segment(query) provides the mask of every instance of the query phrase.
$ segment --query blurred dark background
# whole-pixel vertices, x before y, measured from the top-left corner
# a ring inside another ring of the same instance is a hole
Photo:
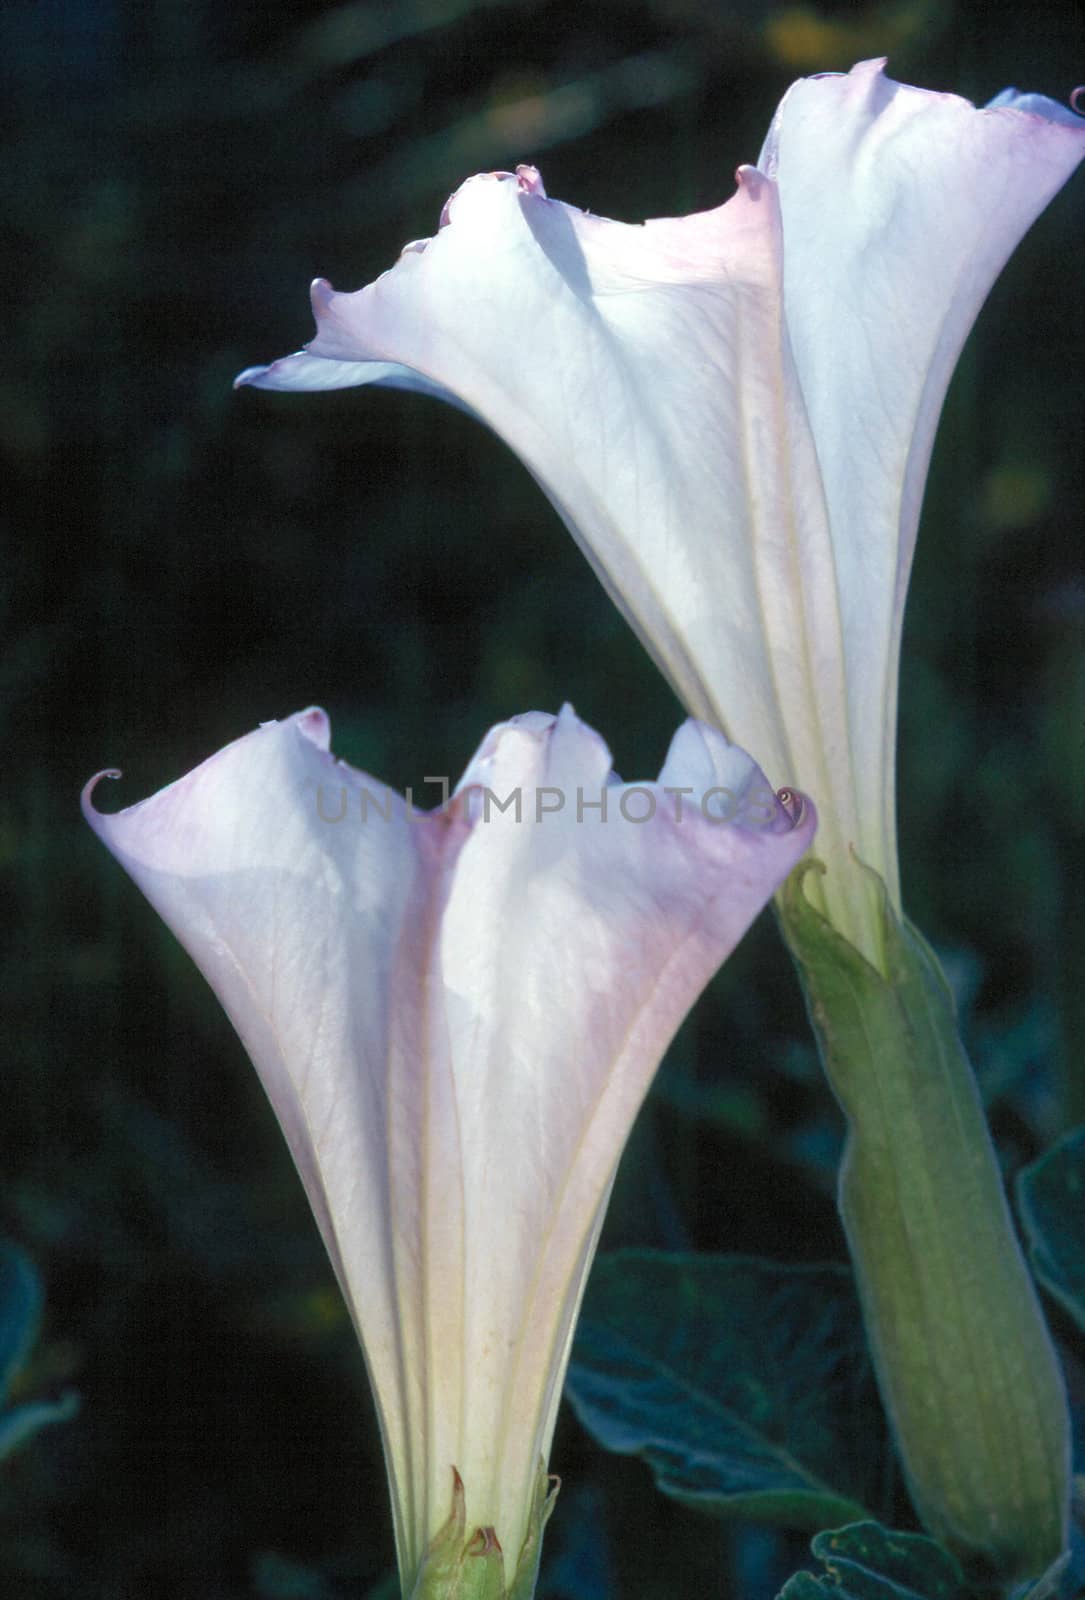
[[[0,1469],[0,1592],[11,1600],[339,1600],[368,1593],[393,1564],[382,1464],[360,1361],[295,1177],[254,1075],[209,991],[78,817],[78,787],[102,765],[126,769],[116,801],[140,798],[256,724],[318,700],[331,712],[338,753],[399,786],[460,769],[493,720],[567,699],[608,737],[623,775],[655,774],[679,712],[534,484],[498,441],[452,410],[407,394],[362,390],[309,398],[230,392],[238,368],[293,350],[311,334],[305,286],[316,273],[353,289],[393,262],[403,241],[434,232],[443,199],[470,172],[538,159],[552,195],[627,220],[709,206],[728,196],[737,162],[754,159],[777,99],[793,77],[887,52],[894,76],[986,100],[1008,83],[1064,98],[1085,75],[1085,22],[1077,4],[887,3],[843,7],[698,0],[432,0],[214,5],[208,0],[8,0],[0,10],[0,260],[9,322],[0,385],[3,498],[0,849],[4,917],[0,1231],[29,1250],[48,1285],[44,1336],[23,1381],[28,1393],[80,1389],[81,1415],[45,1433]],[[1081,826],[1085,812],[1085,576],[1081,567],[1084,180],[1080,174],[1033,230],[992,296],[954,384],[937,450],[910,604],[903,677],[900,800],[906,901],[948,961],[1008,1172],[1085,1115]],[[831,1193],[840,1124],[816,1068],[789,963],[767,915],[681,1034],[638,1127],[616,1194],[606,1242],[765,1253],[787,1259],[843,1258]],[[801,1559],[805,1540],[702,1521],[655,1496],[645,1468],[604,1457],[565,1415],[553,1458],[567,1485],[550,1533],[546,1600],[662,1600],[679,1592],[763,1600]]]

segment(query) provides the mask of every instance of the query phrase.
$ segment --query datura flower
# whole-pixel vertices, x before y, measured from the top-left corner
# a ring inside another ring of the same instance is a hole
[[[254,1063],[282,1125],[364,1350],[386,1449],[403,1594],[439,1592],[418,1579],[458,1521],[469,1554],[505,1564],[496,1593],[529,1594],[538,1553],[539,1473],[547,1458],[577,1311],[621,1149],[664,1050],[692,1002],[810,843],[814,808],[780,801],[750,758],[711,729],[688,721],[676,735],[657,783],[620,785],[603,741],[566,709],[556,718],[534,712],[491,729],[447,805],[427,813],[330,756],[328,718],[312,709],[240,739],[152,798],[114,815],[94,810],[89,784],[83,805],[91,825],[176,934],[216,991]]]
[[[882,965],[877,897],[855,858],[880,875],[899,914],[894,792],[897,674],[903,605],[936,423],[957,355],[990,287],[1014,246],[1085,153],[1085,122],[1042,96],[1006,91],[987,107],[892,82],[877,61],[794,84],[779,107],[756,166],[739,168],[737,194],[714,211],[630,227],[548,199],[535,168],[472,177],[448,201],[436,237],[407,245],[394,269],[355,294],[336,293],[321,279],[312,288],[318,335],[304,352],[243,373],[237,381],[274,389],[328,389],[372,382],[433,392],[477,414],[511,445],[540,483],[688,710],[756,753],[772,782],[796,781],[818,800],[824,878],[807,886],[831,921],[868,958]]]

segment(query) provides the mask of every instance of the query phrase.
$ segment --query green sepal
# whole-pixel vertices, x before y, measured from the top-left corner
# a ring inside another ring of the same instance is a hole
[[[825,1070],[849,1124],[839,1197],[876,1371],[913,1498],[927,1528],[955,1554],[1020,1578],[1043,1572],[1064,1550],[1068,1520],[1070,1433],[1063,1382],[1035,1292],[1018,1245],[972,1071],[958,1036],[953,999],[936,957],[917,930],[895,914],[879,875],[856,863],[873,884],[880,916],[884,971],[877,970],[812,906],[803,888],[808,862],[794,872],[779,895],[783,930],[797,963]]]
[[[458,1472],[453,1468],[452,1508],[449,1517],[430,1543],[410,1594],[410,1600],[532,1600],[537,1579],[543,1533],[558,1493],[558,1479],[548,1479],[544,1466],[540,1463],[528,1528],[510,1587],[506,1588],[503,1550],[493,1527],[486,1526],[467,1531],[465,1486]]]
[[[544,1530],[553,1511],[560,1486],[560,1478],[547,1474],[545,1464],[540,1461],[528,1529],[518,1558],[516,1567],[506,1600],[532,1600],[537,1583]]]

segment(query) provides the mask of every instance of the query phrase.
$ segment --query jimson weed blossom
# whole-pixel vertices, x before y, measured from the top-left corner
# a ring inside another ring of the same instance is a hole
[[[712,211],[632,226],[549,199],[534,166],[469,178],[444,207],[436,236],[407,245],[393,269],[355,294],[313,284],[317,336],[302,353],[244,372],[237,382],[275,389],[330,389],[372,383],[412,388],[448,399],[490,425],[523,459],[688,709],[753,751],[773,783],[796,781],[818,801],[820,871],[788,885],[779,902],[828,1074],[849,1122],[839,1195],[878,1376],[914,1500],[926,1523],[958,1551],[1019,1573],[1042,1571],[1065,1544],[1070,1436],[1062,1380],[1017,1243],[969,1064],[957,1037],[952,999],[933,953],[903,914],[894,816],[897,680],[904,603],[932,445],[945,391],[964,340],[1008,255],[1085,154],[1085,124],[1066,106],[1008,89],[987,106],[893,82],[878,61],[795,84],[781,101],[756,165],[740,167],[736,195]]]
[[[113,815],[95,810],[89,785],[84,807],[91,825],[180,939],[223,1003],[259,1073],[288,1141],[361,1342],[377,1404],[391,1487],[403,1595],[530,1598],[548,1503],[543,1479],[576,1316],[619,1156],[663,1052],[693,1001],[811,842],[814,808],[768,804],[761,770],[714,730],[689,722],[678,731],[657,782],[623,787],[613,775],[606,745],[567,708],[557,718],[533,712],[490,730],[447,806],[409,820],[404,799],[331,757],[328,718],[314,709],[250,733],[150,799]],[[609,812],[578,822],[574,809],[482,812],[482,793],[577,791],[611,797]],[[371,795],[377,814],[329,825],[314,804],[319,789]],[[680,794],[716,788],[736,796],[735,816],[722,824],[681,803]],[[654,803],[650,822],[627,821],[620,802],[634,788]]]
[[[371,383],[413,388],[453,400],[486,421],[524,459],[691,714],[721,727],[757,756],[774,784],[795,782],[819,799],[822,881],[807,886],[841,933],[877,964],[882,940],[875,898],[854,857],[879,874],[899,910],[894,791],[897,673],[904,602],[935,427],[955,360],[991,285],[1016,243],[1085,154],[1085,122],[1055,101],[1008,91],[986,107],[892,82],[877,61],[794,84],[780,105],[756,165],[740,167],[735,197],[710,212],[628,226],[549,199],[534,167],[472,177],[447,202],[435,237],[410,243],[393,269],[354,294],[313,283],[317,335],[303,352],[242,373],[237,383],[282,390],[324,390]]]

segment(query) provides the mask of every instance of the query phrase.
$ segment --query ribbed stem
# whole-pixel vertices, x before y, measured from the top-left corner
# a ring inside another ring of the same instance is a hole
[[[781,896],[781,919],[799,970],[827,1075],[849,1123],[838,1194],[877,1375],[915,1505],[928,1529],[963,1558],[982,1560],[1008,1576],[1037,1575],[1055,1560],[1066,1543],[1069,1499],[1070,1432],[1063,1380],[1028,1270],[1019,1247],[972,1071],[957,1032],[953,1000],[936,958],[917,930],[895,917],[882,890],[887,976],[878,972],[812,908],[802,887],[800,868]]]

